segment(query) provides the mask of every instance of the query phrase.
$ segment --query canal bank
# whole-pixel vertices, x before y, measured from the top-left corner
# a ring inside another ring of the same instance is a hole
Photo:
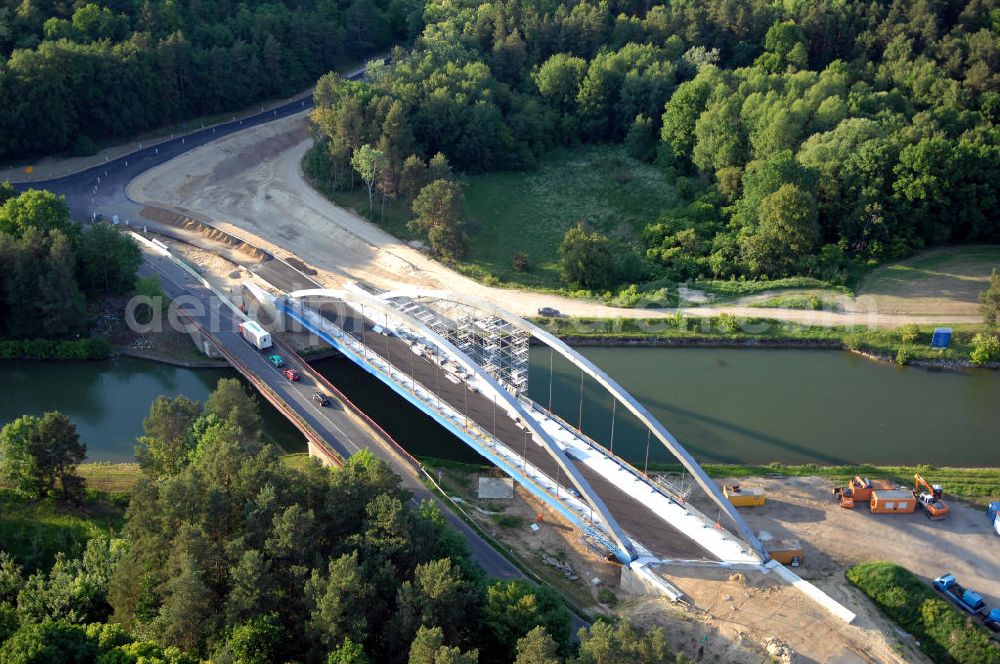
[[[1000,467],[1000,449],[988,443],[995,439],[995,404],[1000,403],[1000,374],[983,370],[937,371],[874,363],[849,353],[812,348],[640,347],[630,343],[619,346],[582,346],[580,350],[633,394],[704,464],[853,466],[859,464]],[[143,418],[155,396],[183,394],[202,401],[220,377],[236,375],[231,369],[172,367],[157,361],[120,357],[114,360],[87,362],[24,362],[0,364],[0,423],[25,413],[62,410],[77,422],[92,461],[129,461]],[[327,358],[311,363],[414,455],[476,464],[480,457],[347,360]],[[610,446],[611,401],[586,380],[581,404],[579,375],[557,356],[550,381],[548,352],[533,347],[530,366],[531,396],[601,443]],[[628,413],[617,410],[614,451],[641,469],[647,464],[646,436]],[[303,448],[301,434],[261,399],[266,437],[291,453]],[[648,464],[668,464],[674,461],[661,447],[650,445]]]

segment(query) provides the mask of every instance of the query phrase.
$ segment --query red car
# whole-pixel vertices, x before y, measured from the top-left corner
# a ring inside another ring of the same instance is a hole
[[[288,380],[293,382],[300,380],[300,375],[298,371],[294,369],[288,368],[290,369],[285,369],[282,373]]]

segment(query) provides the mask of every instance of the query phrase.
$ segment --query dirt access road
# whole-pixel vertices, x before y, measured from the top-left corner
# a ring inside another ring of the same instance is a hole
[[[339,207],[308,185],[301,172],[301,158],[311,145],[307,114],[303,113],[249,129],[191,151],[134,179],[127,188],[130,198],[143,204],[163,207],[209,223],[248,240],[284,258],[295,257],[316,270],[315,279],[331,287],[340,287],[345,280],[363,280],[383,287],[412,286],[455,291],[478,297],[524,315],[534,315],[539,307],[555,307],[567,315],[583,317],[651,317],[664,314],[658,310],[611,307],[595,302],[517,290],[488,287],[465,277],[402,242],[351,211]],[[688,316],[704,316],[727,312],[740,316],[775,318],[813,325],[862,325],[892,327],[916,320],[923,323],[976,322],[977,316],[946,315],[880,314],[874,301],[870,309],[846,311],[811,311],[733,306],[708,309],[695,307],[681,309]]]

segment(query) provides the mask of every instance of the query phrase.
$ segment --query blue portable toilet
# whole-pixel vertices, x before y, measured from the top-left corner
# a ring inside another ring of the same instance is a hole
[[[932,348],[945,348],[949,347],[952,336],[952,328],[944,327],[935,328],[932,336],[931,345]]]

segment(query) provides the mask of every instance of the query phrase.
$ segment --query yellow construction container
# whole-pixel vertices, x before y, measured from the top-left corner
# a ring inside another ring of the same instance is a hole
[[[723,492],[729,501],[735,506],[764,506],[766,499],[766,494],[761,486],[740,485],[724,485]]]

